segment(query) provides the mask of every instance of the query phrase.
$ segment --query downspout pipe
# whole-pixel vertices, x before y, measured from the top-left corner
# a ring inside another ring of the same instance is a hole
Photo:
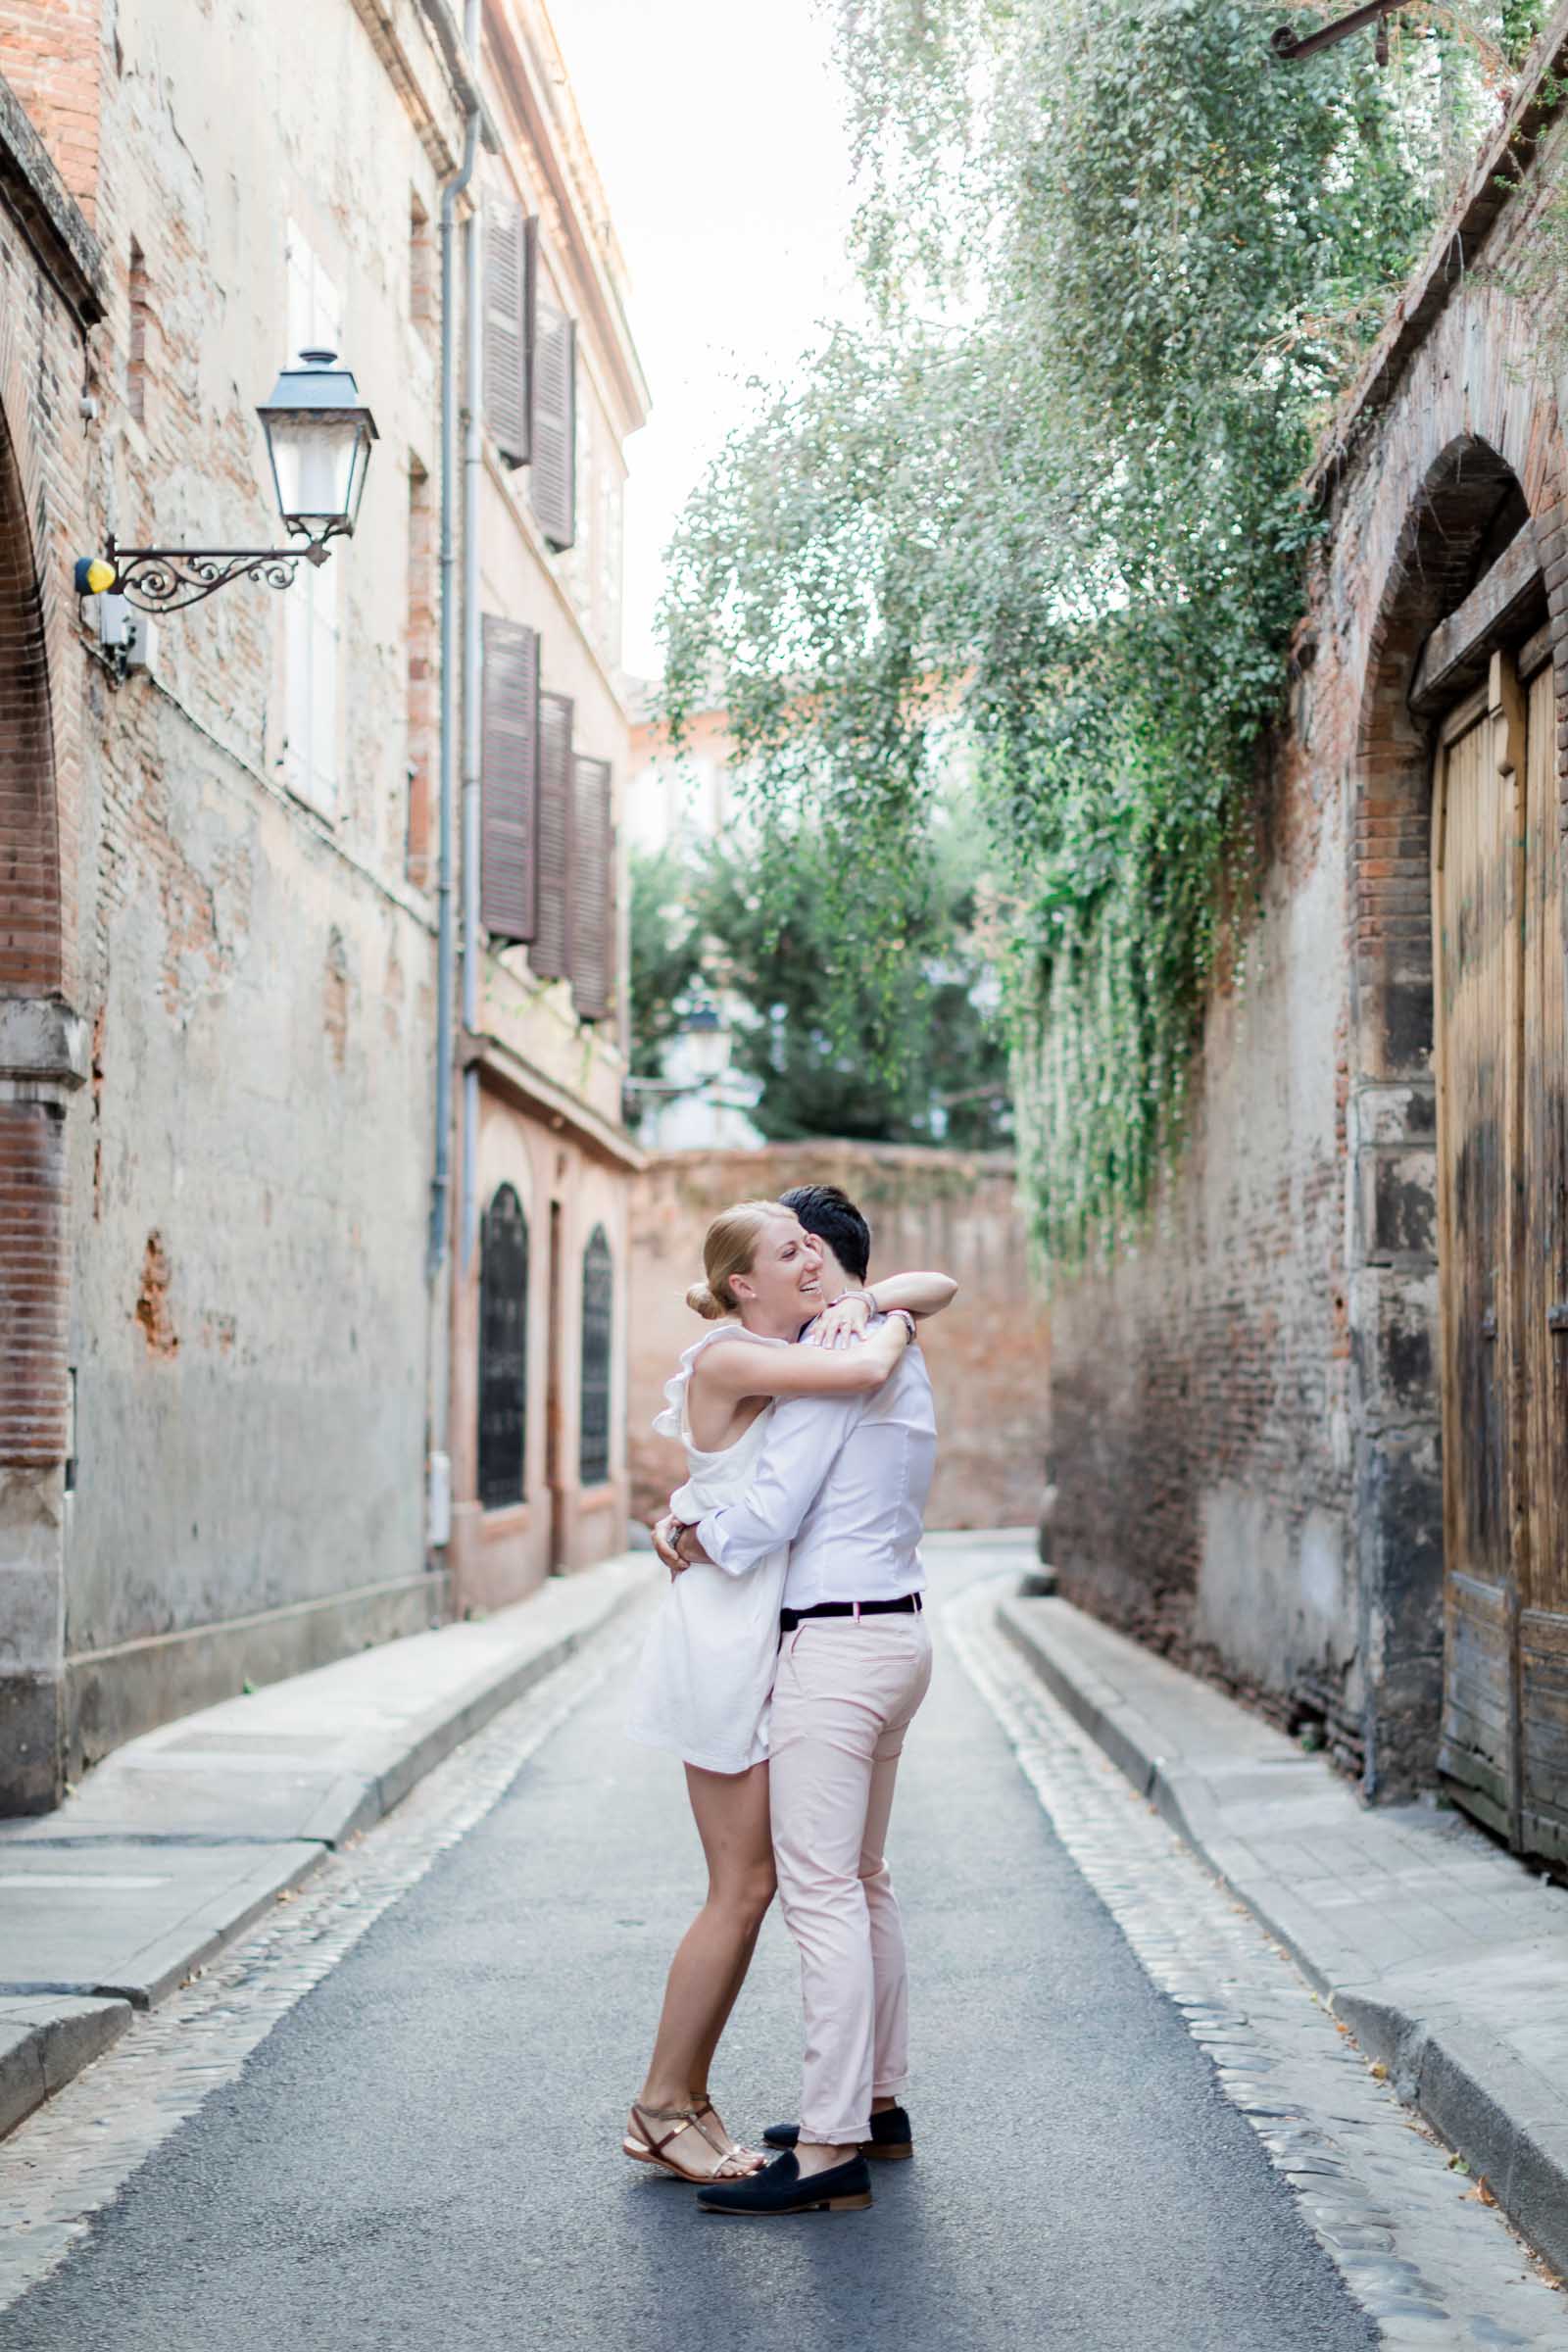
[[[441,404],[440,618],[438,852],[438,954],[435,1142],[427,1265],[427,1276],[433,1283],[445,1264],[450,1212],[456,956],[453,867],[457,775],[454,687],[457,674],[456,509],[458,459],[454,242],[457,205],[471,180],[476,162],[481,113],[476,87],[469,83],[463,91],[466,110],[464,155],[460,170],[443,185],[439,236],[441,306],[440,382]]]
[[[481,654],[479,502],[483,460],[482,386],[483,339],[480,222],[472,214],[465,226],[465,293],[467,338],[465,442],[463,465],[463,774],[462,778],[463,1021],[469,1037],[479,1029],[480,979],[484,950],[480,908]],[[464,1073],[459,1268],[465,1273],[471,1265],[476,1237],[477,1160],[479,1083],[477,1067],[470,1063]],[[466,29],[472,69],[477,76],[480,0],[467,0]]]

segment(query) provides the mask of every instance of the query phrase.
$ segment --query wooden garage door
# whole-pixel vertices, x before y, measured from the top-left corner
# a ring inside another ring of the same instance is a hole
[[[1528,1524],[1525,1537],[1519,1619],[1521,1843],[1532,1851],[1568,1856],[1568,1126],[1564,1091],[1568,1081],[1568,998],[1565,990],[1560,827],[1553,675],[1549,662],[1529,685],[1523,901],[1523,1056],[1521,1241],[1517,1264]]]
[[[1521,1848],[1568,1853],[1568,1437],[1565,1433],[1564,1349],[1568,1348],[1568,1259],[1565,1255],[1564,989],[1553,693],[1549,666],[1524,686],[1509,656],[1494,656],[1488,686],[1448,718],[1438,755],[1433,834],[1446,1571],[1446,1686],[1441,1767],[1464,1802]]]

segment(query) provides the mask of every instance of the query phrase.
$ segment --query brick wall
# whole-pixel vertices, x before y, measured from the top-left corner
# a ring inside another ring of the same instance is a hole
[[[0,0],[0,66],[55,164],[66,186],[91,223],[97,200],[100,141],[100,82],[105,12],[103,0]]]
[[[1065,1592],[1159,1649],[1263,1700],[1280,1720],[1324,1722],[1348,1761],[1359,1759],[1361,1701],[1353,1625],[1348,1275],[1344,1236],[1345,1009],[1348,958],[1343,933],[1342,836],[1331,808],[1277,863],[1243,968],[1210,1007],[1190,1143],[1137,1245],[1111,1265],[1060,1280],[1054,1301],[1053,1448],[1059,1493],[1051,1547]]]
[[[45,994],[60,985],[61,937],[57,810],[46,651],[40,594],[16,455],[0,413],[0,990],[17,994]]]
[[[1291,1727],[1315,1723],[1372,1794],[1396,1794],[1431,1778],[1436,1759],[1444,1646],[1430,877],[1431,731],[1407,702],[1421,645],[1526,513],[1546,568],[1558,687],[1559,749],[1568,749],[1568,530],[1564,526],[1563,368],[1509,275],[1541,192],[1565,170],[1562,130],[1548,139],[1536,183],[1495,220],[1495,165],[1478,164],[1472,199],[1394,316],[1391,340],[1419,316],[1423,327],[1382,392],[1331,440],[1321,484],[1330,529],[1313,557],[1308,611],[1294,643],[1290,707],[1264,811],[1265,873],[1242,973],[1217,983],[1203,1022],[1190,1143],[1165,1182],[1137,1249],[1063,1285],[1054,1308],[1054,1414],[1060,1497],[1054,1545],[1072,1596],[1244,1693]]]
[[[636,1184],[632,1220],[629,1430],[633,1516],[646,1522],[682,1477],[680,1448],[649,1428],[679,1354],[704,1328],[684,1304],[685,1290],[701,1277],[703,1238],[712,1217],[735,1200],[772,1197],[803,1181],[838,1182],[861,1207],[872,1227],[872,1276],[924,1267],[951,1273],[960,1282],[959,1298],[926,1333],[926,1352],[936,1397],[941,1444],[927,1523],[935,1529],[1033,1525],[1039,1515],[1047,1477],[1050,1331],[1044,1300],[1032,1284],[1011,1161],[1002,1157],[828,1143],[771,1147],[756,1152],[672,1153],[656,1158]]]

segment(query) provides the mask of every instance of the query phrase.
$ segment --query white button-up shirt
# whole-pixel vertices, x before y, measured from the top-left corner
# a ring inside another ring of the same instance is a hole
[[[729,1574],[743,1574],[787,1542],[792,1547],[782,1605],[803,1610],[822,1601],[892,1599],[924,1588],[919,1546],[935,1457],[936,1423],[929,1376],[919,1347],[910,1344],[887,1382],[870,1396],[780,1399],[752,1485],[742,1500],[718,1507],[697,1522],[698,1539],[710,1559]],[[684,1488],[671,1498],[675,1515],[688,1519]]]

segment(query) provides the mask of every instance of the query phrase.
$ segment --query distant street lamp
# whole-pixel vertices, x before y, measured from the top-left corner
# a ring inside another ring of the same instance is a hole
[[[184,609],[237,578],[256,577],[274,589],[291,585],[300,559],[318,566],[327,561],[330,539],[354,534],[376,428],[369,409],[361,403],[353,372],[335,366],[336,353],[309,349],[298,355],[303,365],[282,370],[270,400],[258,409],[267,442],[279,513],[289,535],[308,542],[302,549],[121,549],[110,536],[103,556],[78,560],[74,569],[77,594],[118,596],[146,613]]]

